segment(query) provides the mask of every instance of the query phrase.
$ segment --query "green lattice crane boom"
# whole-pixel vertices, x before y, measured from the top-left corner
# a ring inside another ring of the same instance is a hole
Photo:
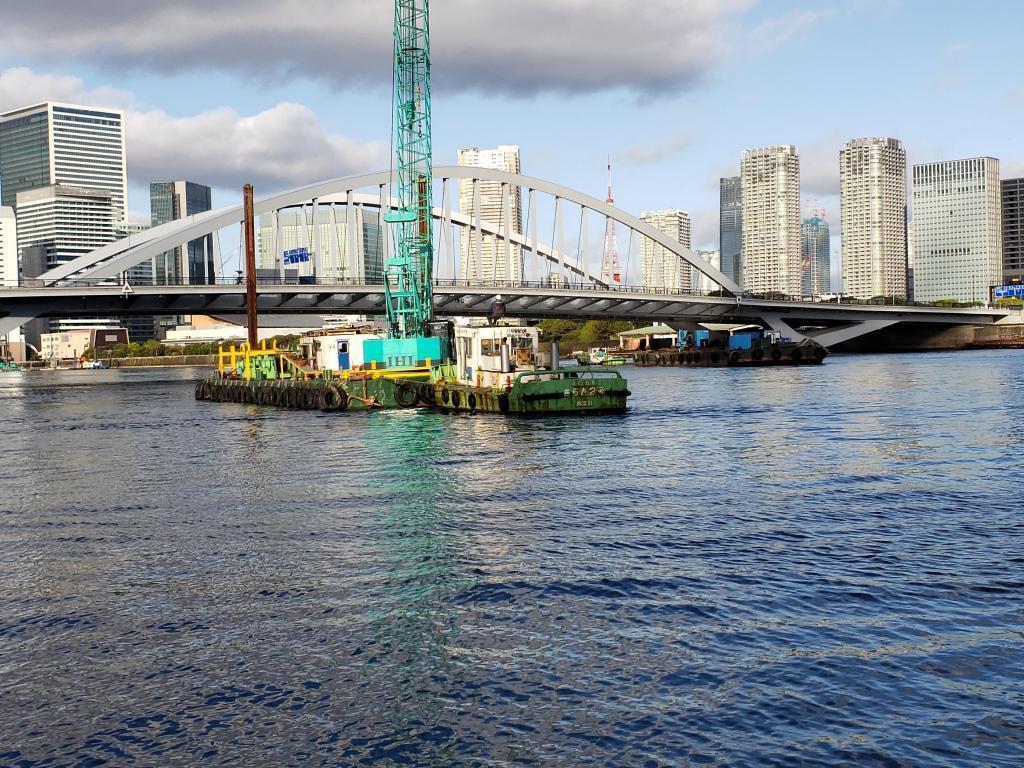
[[[392,338],[427,337],[433,312],[432,195],[432,160],[429,29],[429,0],[394,0],[394,134],[396,190],[392,191],[398,202],[398,208],[384,217],[396,226],[395,253],[386,262],[384,276],[389,334]]]

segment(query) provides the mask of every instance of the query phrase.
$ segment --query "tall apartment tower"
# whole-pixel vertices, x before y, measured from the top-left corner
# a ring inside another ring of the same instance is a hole
[[[697,267],[691,267],[691,282],[693,290],[702,293],[709,293],[719,290],[720,286],[702,273],[695,268]],[[695,255],[708,263],[708,265],[716,269],[721,269],[721,254],[720,250],[695,250]]]
[[[742,212],[742,255],[743,289],[756,293],[780,293],[798,297],[802,292],[802,269],[800,231],[800,179],[798,150],[793,144],[745,150],[741,158]]]
[[[216,278],[212,235],[207,235],[189,242],[184,248],[180,246],[155,257],[155,278],[157,284],[213,284]],[[157,226],[211,210],[212,204],[212,193],[210,187],[187,181],[171,181],[150,183],[151,226]]]
[[[999,160],[988,157],[975,158],[914,165],[912,169],[914,256],[914,297],[916,301],[926,302],[950,299],[967,302],[988,300],[990,286],[1001,284],[1003,277],[1002,216]]]
[[[59,184],[82,188],[102,189],[109,193],[114,210],[114,222],[124,219],[127,193],[124,127],[124,113],[119,110],[48,102],[0,114],[0,205],[16,206],[18,193],[41,187]]]
[[[831,292],[830,230],[829,225],[820,212],[812,217],[804,220],[801,226],[802,258],[802,291],[804,296],[817,296]]]
[[[840,152],[841,211],[843,243],[843,292],[852,297],[866,299],[878,296],[907,298],[906,187],[906,154],[901,142],[892,138],[860,138],[849,141]]]
[[[1002,180],[1001,185],[1003,228],[1003,283],[1016,281],[1024,282],[1024,178]]]
[[[478,239],[476,230],[463,227],[462,244],[462,279],[476,282],[507,281],[522,281],[524,274],[522,251],[519,246],[511,245],[506,248],[506,243],[491,235],[483,234]],[[464,215],[473,216],[476,211],[481,220],[514,233],[522,233],[521,193],[519,187],[504,187],[500,182],[459,180],[459,209]],[[516,145],[500,145],[495,149],[464,148],[458,150],[458,165],[498,170],[518,174],[520,170],[520,148]]]
[[[742,258],[741,254],[742,242],[742,185],[740,176],[720,178],[720,245],[721,271],[739,285],[743,282]]]
[[[692,289],[692,277],[690,265],[664,247],[645,237],[641,247],[641,278],[644,289],[658,291],[688,291]],[[668,209],[659,211],[641,213],[640,220],[659,230],[689,249],[691,245],[691,231],[689,214],[685,211],[677,209]]]

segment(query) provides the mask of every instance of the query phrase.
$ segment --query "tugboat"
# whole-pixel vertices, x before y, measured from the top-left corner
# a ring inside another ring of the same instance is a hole
[[[455,363],[431,367],[428,399],[445,411],[508,413],[524,415],[609,413],[624,412],[629,391],[625,380],[618,372],[596,367],[559,368],[558,344],[552,343],[547,354],[540,352],[539,329],[525,326],[496,325],[487,327],[455,327]]]

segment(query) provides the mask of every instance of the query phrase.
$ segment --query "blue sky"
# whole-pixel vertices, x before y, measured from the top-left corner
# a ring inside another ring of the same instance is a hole
[[[980,155],[1000,157],[1004,176],[1024,174],[1024,70],[1019,46],[1024,7],[1011,1],[976,4],[898,0],[842,0],[830,3],[753,0],[647,0],[631,5],[609,0],[434,1],[435,163],[454,162],[457,147],[516,143],[522,147],[523,172],[603,196],[605,155],[613,155],[617,204],[628,211],[679,206],[692,212],[695,248],[717,246],[718,176],[736,173],[743,148],[790,142],[800,148],[804,202],[820,204],[838,232],[838,152],[844,141],[858,136],[889,135],[903,140],[911,163]],[[78,18],[75,3],[45,2],[11,12],[0,32],[0,109],[48,99],[100,101],[129,110],[129,208],[146,215],[149,179],[187,176],[216,186],[215,204],[234,202],[239,184],[252,177],[262,192],[385,166],[390,125],[390,4],[384,0],[224,1],[211,7],[195,0],[143,3],[108,0],[109,19]]]

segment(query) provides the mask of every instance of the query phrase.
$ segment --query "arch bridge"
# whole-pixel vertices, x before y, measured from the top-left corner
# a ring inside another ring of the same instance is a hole
[[[1010,313],[998,310],[947,310],[913,307],[859,307],[811,302],[759,300],[741,296],[741,288],[699,255],[643,221],[596,198],[547,181],[502,171],[458,166],[439,166],[433,170],[441,204],[431,212],[435,220],[435,307],[440,315],[481,315],[499,293],[513,314],[529,317],[565,317],[658,320],[680,324],[711,320],[759,321],[794,338],[813,336],[828,347],[902,322],[947,325],[995,323]],[[387,195],[390,174],[382,172],[334,179],[256,200],[255,212],[260,222],[260,312],[377,314],[383,312],[382,267],[392,247],[380,212],[393,206]],[[214,261],[223,265],[222,239],[241,236],[242,206],[234,205],[161,225],[98,249],[0,293],[0,337],[35,317],[79,317],[240,312],[244,307],[244,289],[234,277],[200,285],[134,285],[130,295],[121,295],[122,276],[166,252],[210,235]],[[623,273],[629,278],[643,254],[663,285],[629,287],[615,283],[600,272],[606,221],[613,220],[622,236]],[[303,250],[309,258],[289,267],[281,255],[287,248]]]

